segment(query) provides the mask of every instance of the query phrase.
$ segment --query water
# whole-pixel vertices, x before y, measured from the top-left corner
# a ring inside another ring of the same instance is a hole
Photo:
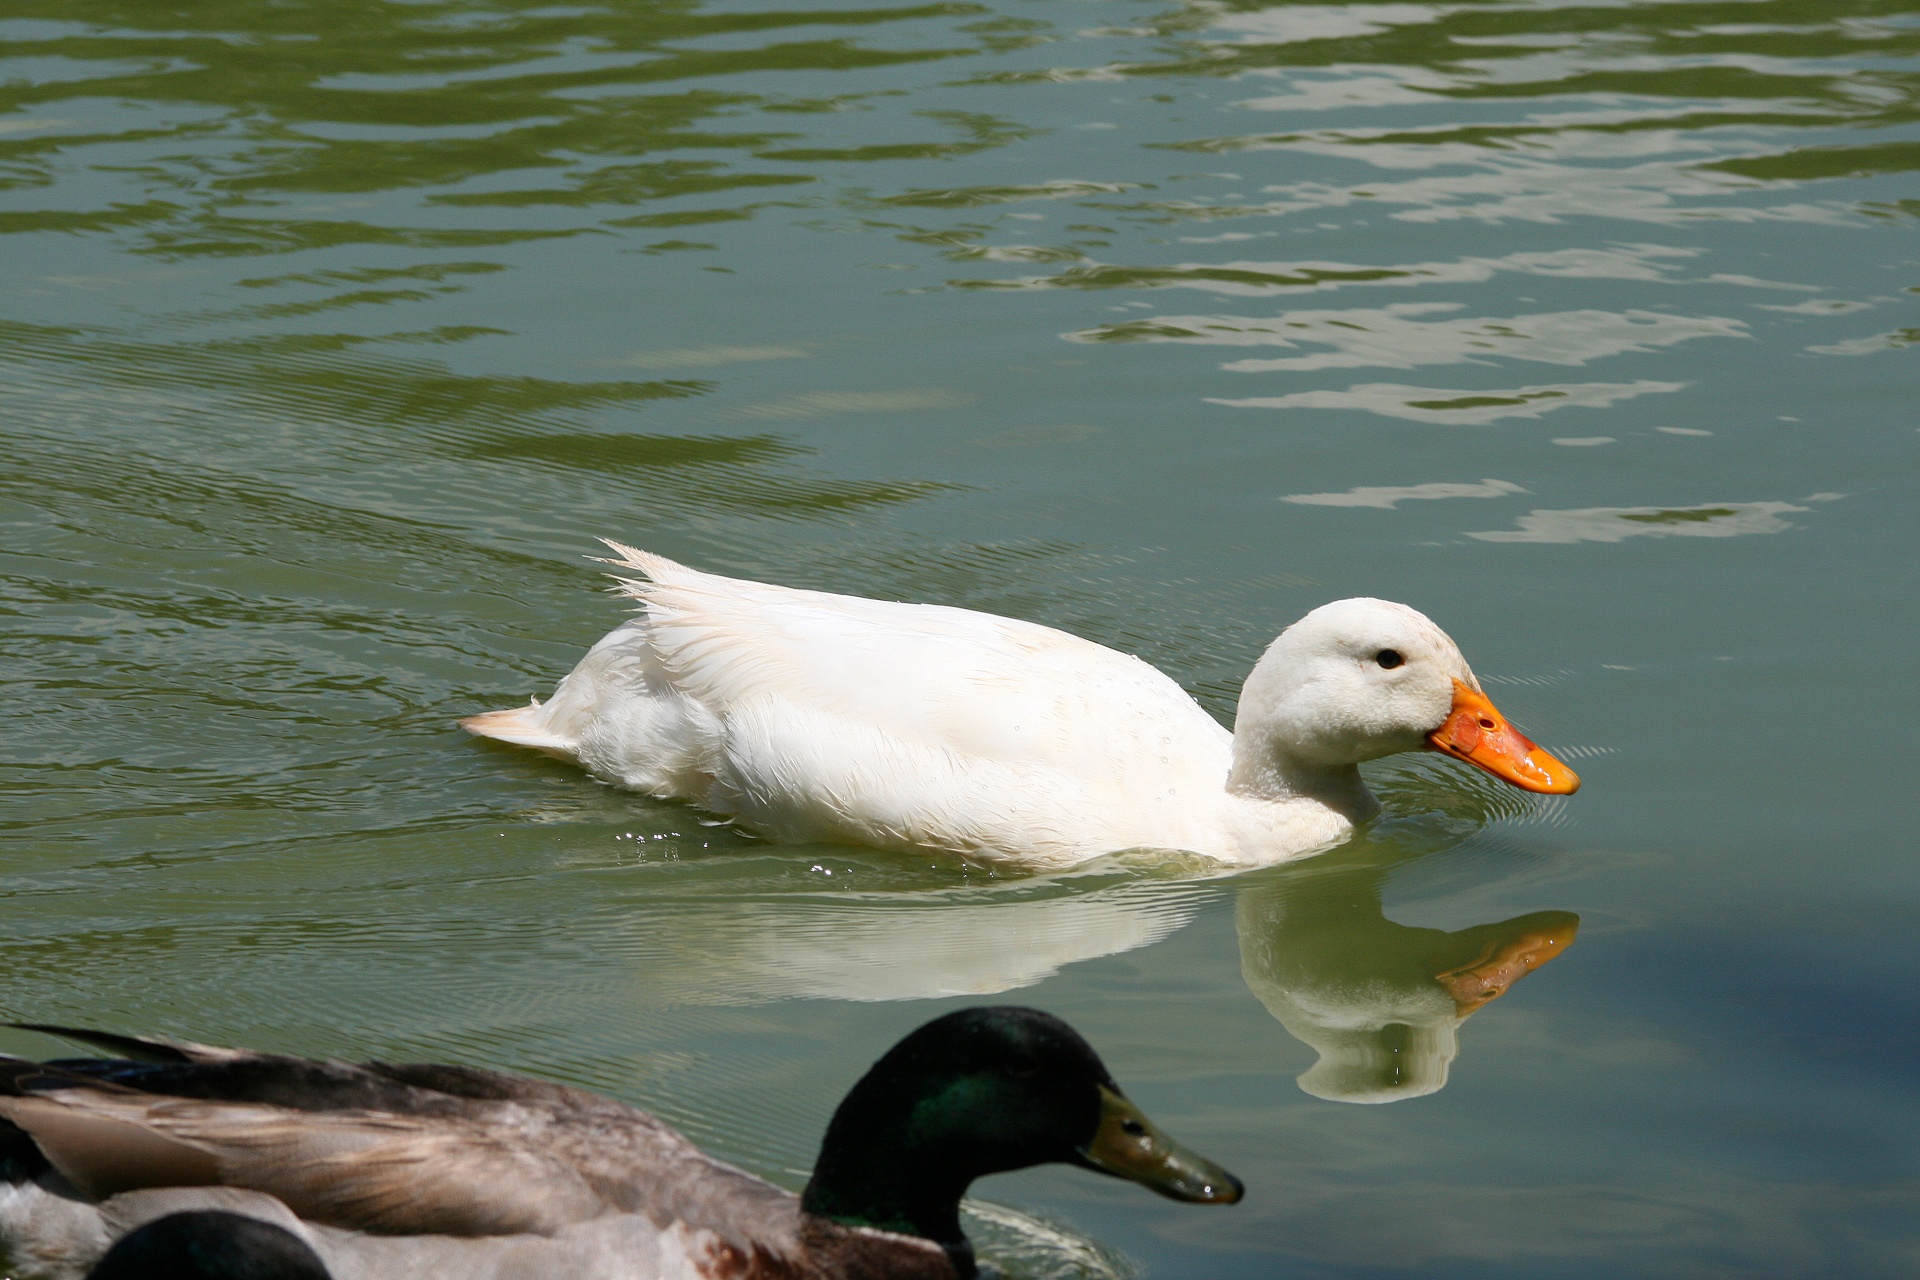
[[[977,1234],[1017,1277],[1895,1277],[1920,1265],[1913,754],[1915,326],[1920,10],[1911,0],[1295,5],[1036,0],[922,4],[377,2],[153,4],[12,0],[0,10],[6,639],[0,1013],[321,1054],[444,1058],[543,1073],[651,1106],[723,1156],[796,1186],[840,1091],[896,1035],[966,1000],[1019,999],[1073,1020],[1160,1123],[1247,1179],[1243,1206],[1203,1211],[1058,1167],[982,1182]],[[1435,759],[1379,769],[1391,816],[1349,851],[1232,879],[1116,863],[1034,882],[844,849],[768,847],[542,760],[465,741],[451,720],[540,692],[622,614],[584,557],[603,533],[724,573],[1034,617],[1146,656],[1224,717],[1259,647],[1310,606],[1354,593],[1408,600],[1453,632],[1503,707],[1583,772],[1581,795],[1534,805]],[[1515,956],[1551,933],[1564,951],[1457,1027],[1446,985],[1512,981]]]

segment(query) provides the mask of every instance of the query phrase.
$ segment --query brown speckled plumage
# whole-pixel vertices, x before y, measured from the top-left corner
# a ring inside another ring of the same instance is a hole
[[[183,1043],[100,1037],[98,1042],[122,1051],[137,1047],[160,1063],[0,1061],[0,1114],[16,1135],[25,1134],[51,1167],[38,1181],[98,1202],[142,1189],[220,1186],[266,1193],[306,1223],[379,1236],[544,1237],[611,1215],[636,1215],[684,1241],[688,1275],[707,1280],[954,1280],[959,1273],[945,1251],[928,1241],[807,1218],[795,1195],[705,1154],[672,1128],[645,1112],[592,1093],[516,1075],[436,1064],[325,1063]]]
[[[963,1008],[926,1023],[890,1048],[846,1094],[827,1128],[812,1178],[800,1197],[707,1155],[666,1124],[627,1105],[571,1087],[475,1068],[426,1064],[351,1064],[46,1027],[26,1027],[90,1043],[122,1056],[39,1063],[0,1057],[0,1231],[19,1280],[78,1280],[116,1242],[171,1214],[202,1224],[238,1214],[293,1236],[323,1262],[333,1280],[972,1280],[977,1270],[958,1215],[961,1198],[977,1177],[1058,1161],[1098,1168],[1181,1200],[1230,1204],[1241,1197],[1239,1180],[1161,1135],[1121,1092],[1092,1048],[1063,1021],[1034,1009]]]

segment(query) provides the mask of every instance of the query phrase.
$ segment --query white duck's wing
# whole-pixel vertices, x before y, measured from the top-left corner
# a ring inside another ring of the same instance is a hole
[[[618,566],[646,575],[620,581],[646,612],[597,643],[547,705],[465,721],[477,732],[571,754],[596,772],[638,789],[696,800],[789,838],[832,837],[966,849],[1042,822],[1065,830],[1103,829],[1084,809],[1110,810],[1116,796],[1222,786],[1232,739],[1177,684],[1145,662],[1052,628],[958,608],[879,601],[738,580],[702,572],[611,542]],[[959,831],[984,821],[996,831]]]

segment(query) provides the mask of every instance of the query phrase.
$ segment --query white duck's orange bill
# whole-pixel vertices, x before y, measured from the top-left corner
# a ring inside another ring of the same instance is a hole
[[[1445,722],[1428,737],[1428,747],[1473,765],[1524,790],[1548,794],[1572,794],[1581,785],[1576,772],[1518,732],[1483,694],[1455,679],[1453,706]]]

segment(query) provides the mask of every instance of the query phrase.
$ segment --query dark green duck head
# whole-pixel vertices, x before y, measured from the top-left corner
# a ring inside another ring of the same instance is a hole
[[[966,1009],[933,1020],[892,1047],[847,1094],[828,1127],[814,1173],[802,1197],[805,1212],[834,1221],[918,1236],[940,1243],[970,1272],[970,1256],[958,1220],[959,1201],[975,1178],[1052,1162],[1076,1164],[1137,1182],[1173,1199],[1200,1203],[1234,1203],[1244,1194],[1238,1178],[1168,1139],[1126,1098],[1092,1048],[1068,1024],[1046,1013],[1017,1006]]]

